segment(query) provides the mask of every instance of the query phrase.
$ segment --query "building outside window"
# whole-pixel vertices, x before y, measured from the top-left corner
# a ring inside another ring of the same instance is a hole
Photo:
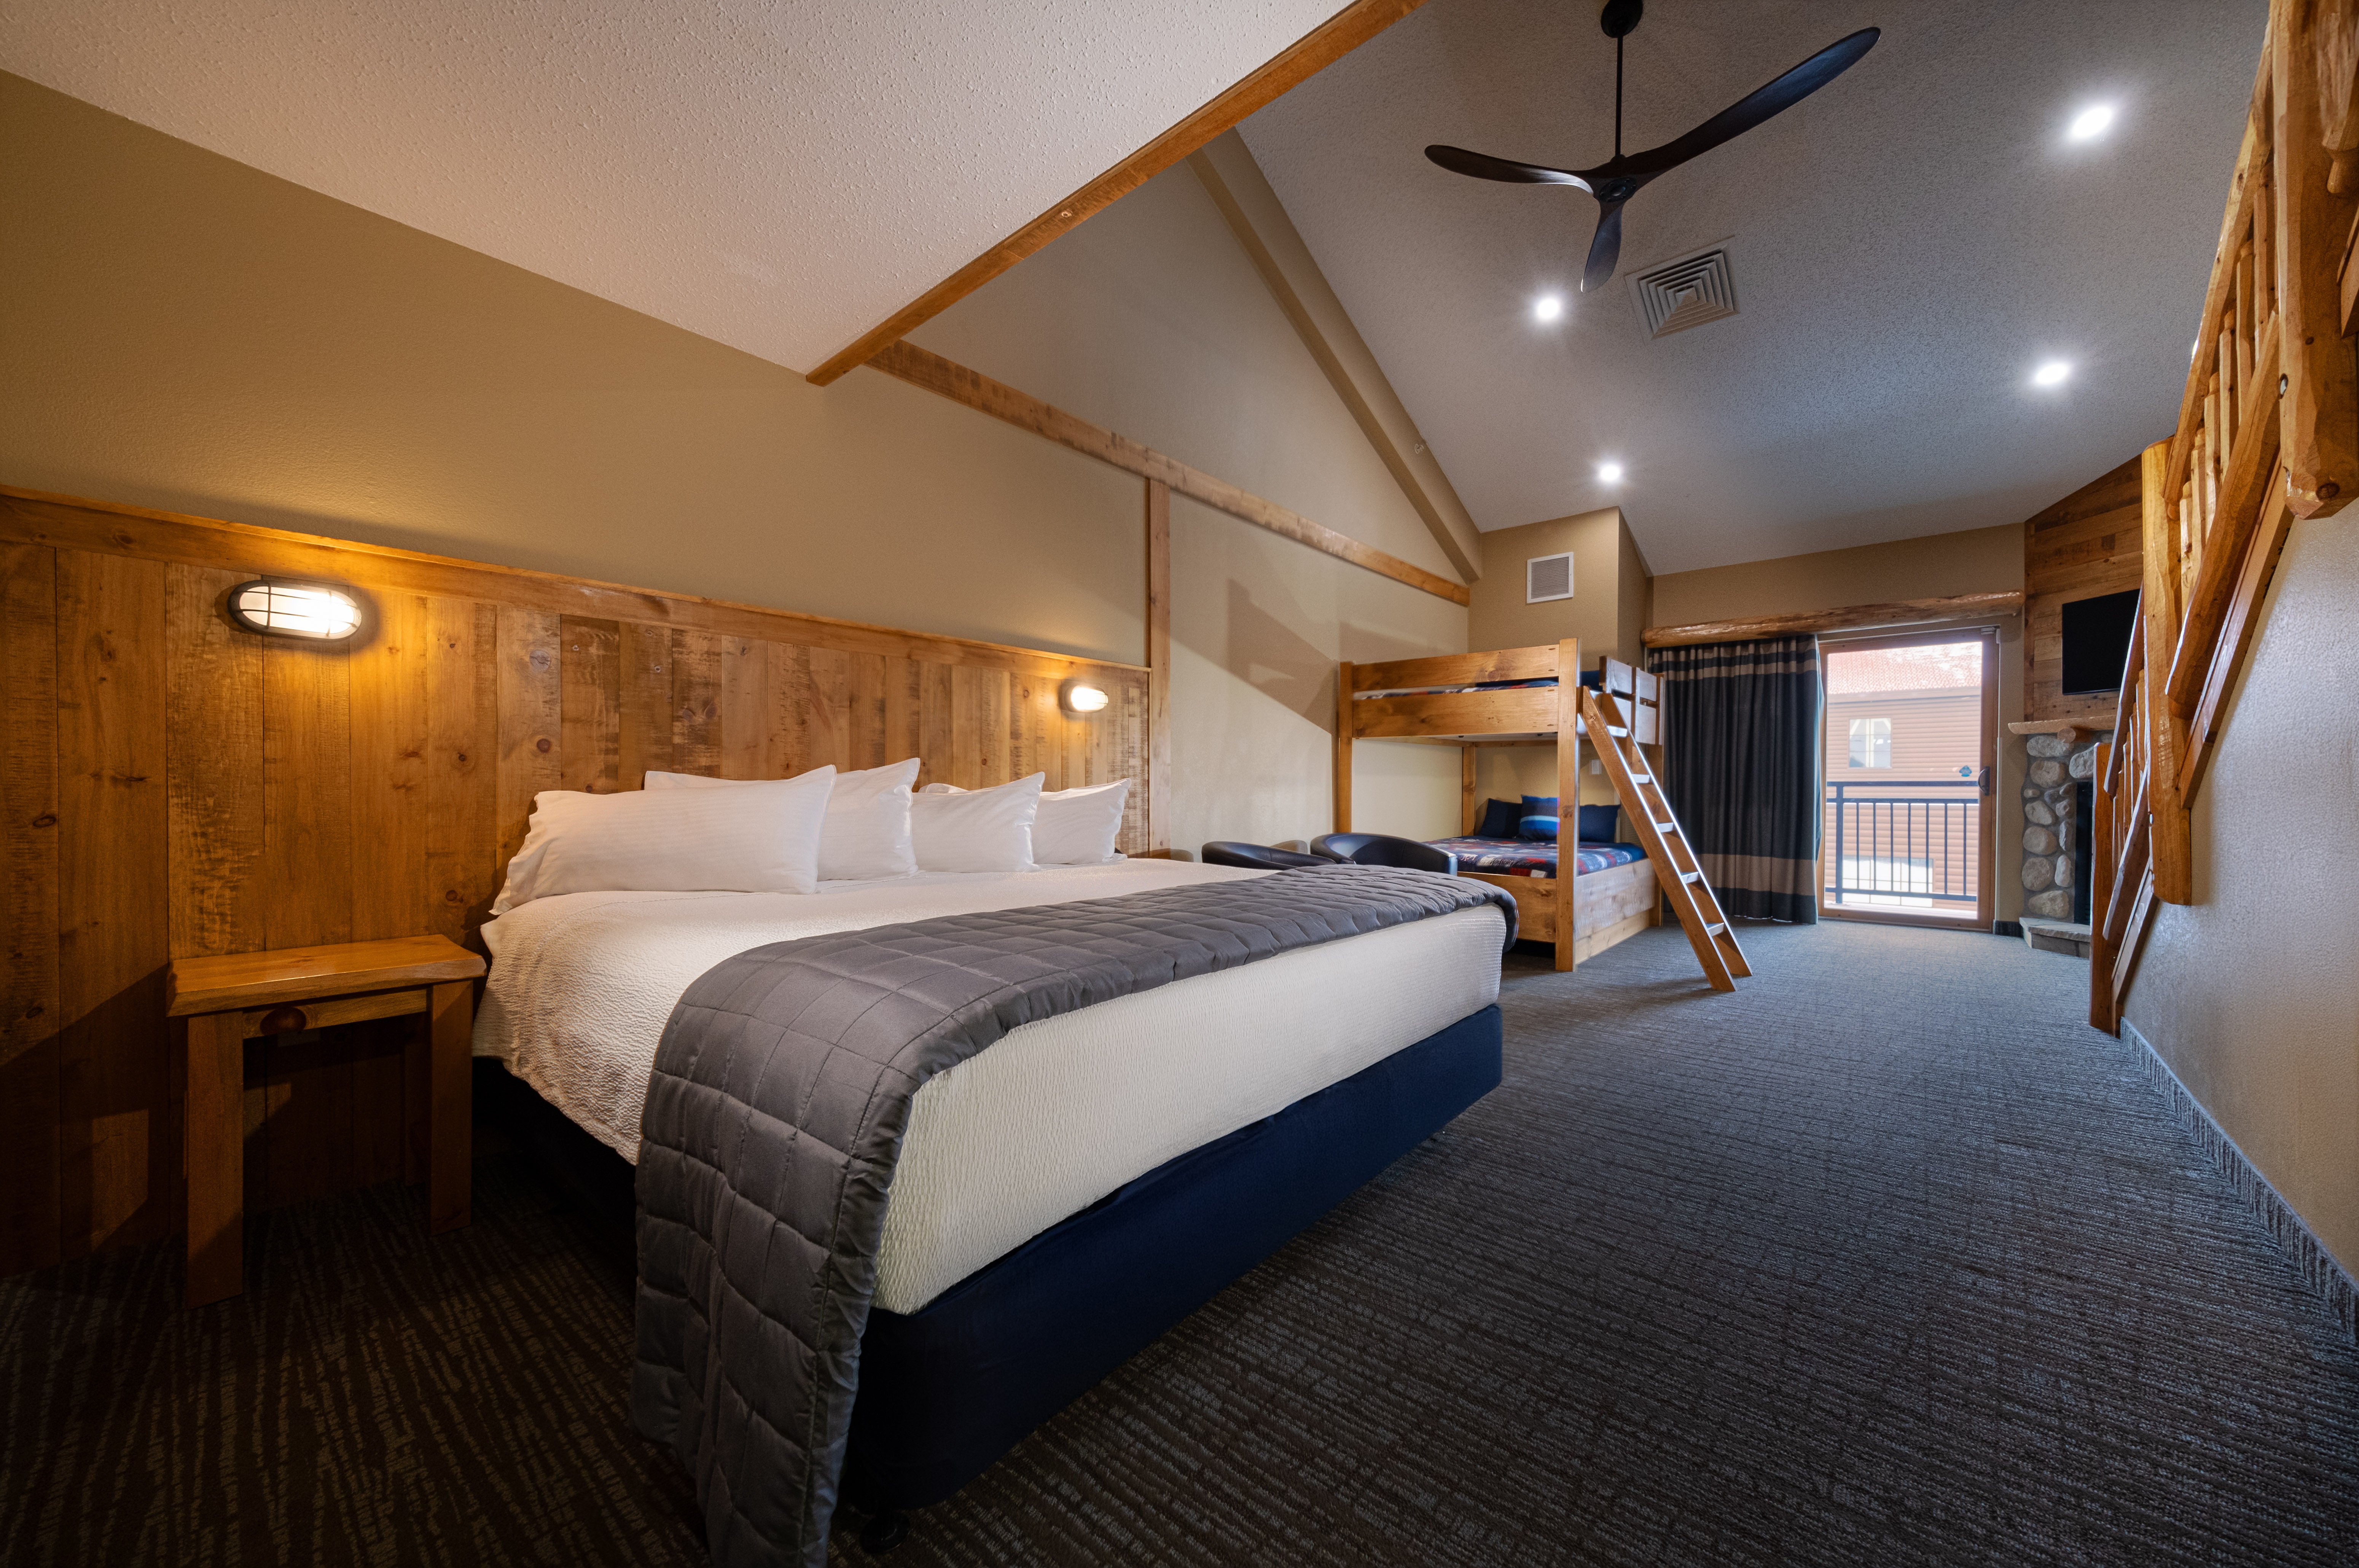
[[[1889,768],[1892,765],[1891,758],[1892,726],[1889,719],[1882,717],[1852,718],[1849,722],[1849,766],[1853,768]]]

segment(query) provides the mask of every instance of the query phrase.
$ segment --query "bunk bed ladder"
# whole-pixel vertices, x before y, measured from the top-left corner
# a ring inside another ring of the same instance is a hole
[[[1580,697],[1583,724],[1644,849],[1654,863],[1660,884],[1713,990],[1734,992],[1735,979],[1752,975],[1743,950],[1657,779],[1629,735],[1627,723],[1614,697],[1582,687]]]

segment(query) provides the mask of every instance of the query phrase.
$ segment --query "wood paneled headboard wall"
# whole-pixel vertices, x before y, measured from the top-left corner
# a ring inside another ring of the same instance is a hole
[[[163,1016],[162,973],[168,958],[430,932],[472,939],[543,789],[636,788],[649,768],[736,778],[782,777],[824,763],[856,768],[920,756],[924,779],[977,788],[1045,769],[1050,789],[1135,776],[1122,844],[1133,854],[1161,846],[1149,810],[1147,670],[559,577],[234,524],[0,487],[0,842],[6,875],[0,1031],[0,1274],[171,1232],[179,1210],[178,1071]],[[357,1025],[255,1056],[248,1089],[250,1199],[259,1207],[397,1175],[402,1146],[399,1042]],[[376,619],[354,644],[325,648],[236,630],[219,608],[230,585],[260,574],[330,579],[364,591]],[[1088,721],[1061,714],[1058,685],[1076,674],[1106,688],[1111,706]]]

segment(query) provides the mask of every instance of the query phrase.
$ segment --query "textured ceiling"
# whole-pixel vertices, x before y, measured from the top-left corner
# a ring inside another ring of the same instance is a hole
[[[1624,274],[1598,296],[1574,295],[1596,208],[1577,191],[1488,184],[1435,169],[1419,149],[1441,141],[1523,160],[1579,169],[1611,152],[1614,56],[1591,4],[1567,0],[1438,0],[1245,122],[1245,137],[1481,528],[1502,528],[1620,502],[1653,570],[1665,572],[2022,520],[2170,430],[2266,24],[2265,0],[1654,0],[1627,49],[1626,147],[1666,142],[1841,35],[1876,24],[1883,38],[1857,67],[1786,114],[1655,182],[1625,212]],[[1647,340],[1627,287],[1629,270],[1730,239],[1741,315]],[[2096,144],[2067,144],[2062,130],[2076,109],[2099,101],[2120,105],[2114,131]],[[2034,390],[2028,374],[2050,356],[2076,365],[2061,390]],[[1529,304],[1552,289],[1571,302],[1565,321],[1538,326]],[[1593,477],[1604,457],[1627,465],[1618,488]]]
[[[0,7],[0,67],[246,164],[796,369],[808,369],[1257,68],[1339,9],[1343,0],[491,0],[471,5],[408,0],[13,0]]]

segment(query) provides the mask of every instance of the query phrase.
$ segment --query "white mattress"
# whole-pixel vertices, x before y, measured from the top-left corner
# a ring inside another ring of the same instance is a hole
[[[888,1201],[875,1302],[892,1312],[913,1312],[974,1270],[1160,1163],[1278,1110],[1492,1003],[1497,995],[1502,918],[1488,907],[1303,949],[1022,1027],[920,1087]],[[1149,888],[1267,874],[1173,861],[1138,860],[1021,874],[927,874],[884,882],[824,884],[815,896],[728,893],[582,893],[529,902],[483,928],[494,960],[473,1040],[476,1053],[495,1056],[588,1132],[635,1160],[641,1109],[660,1032],[686,985],[724,958],[762,943],[960,912],[1109,897]]]

